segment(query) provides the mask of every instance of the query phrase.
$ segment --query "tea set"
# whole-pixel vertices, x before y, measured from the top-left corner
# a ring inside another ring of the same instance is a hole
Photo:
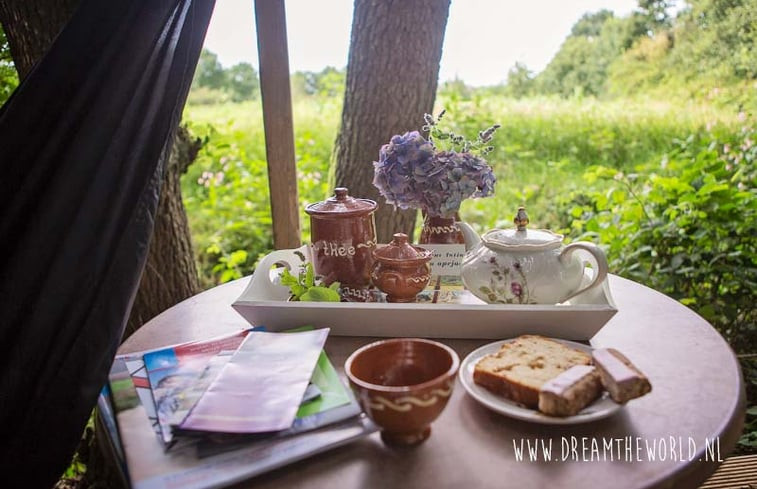
[[[514,218],[515,228],[491,230],[480,236],[466,223],[457,221],[466,249],[461,269],[462,282],[468,291],[487,304],[555,304],[567,301],[602,284],[608,273],[607,260],[602,250],[592,243],[581,241],[563,245],[563,236],[547,230],[526,228],[530,219],[522,206]],[[307,206],[305,210],[310,217],[312,242],[308,247],[314,270],[326,286],[339,281],[342,302],[364,302],[372,299],[371,286],[385,292],[387,302],[398,303],[415,302],[417,296],[430,282],[432,252],[410,243],[407,234],[397,233],[389,244],[377,245],[374,218],[377,202],[350,196],[347,189],[339,187],[331,198]],[[416,338],[395,338],[375,342],[353,352],[345,363],[345,373],[356,396],[364,411],[382,429],[381,438],[388,444],[410,446],[422,443],[430,434],[430,425],[441,413],[451,396],[460,362],[455,351],[440,342]],[[593,261],[594,274],[588,284],[584,271],[586,253]]]
[[[553,304],[562,303],[602,284],[608,273],[607,259],[602,249],[590,242],[580,241],[564,245],[562,235],[544,229],[526,229],[529,221],[525,208],[520,207],[514,219],[515,228],[491,230],[480,236],[465,222],[456,222],[464,238],[466,252],[462,264],[461,277],[466,289],[487,304]],[[408,235],[397,233],[387,245],[376,245],[374,215],[377,205],[373,200],[350,197],[347,188],[335,188],[334,196],[306,207],[305,211],[310,216],[312,241],[310,248],[315,271],[327,285],[339,281],[343,301],[365,301],[372,296],[367,291],[373,285],[386,294],[388,302],[414,302],[416,296],[429,283],[431,252],[408,242]],[[594,273],[589,283],[585,284],[584,259],[578,250],[588,253],[594,262]]]

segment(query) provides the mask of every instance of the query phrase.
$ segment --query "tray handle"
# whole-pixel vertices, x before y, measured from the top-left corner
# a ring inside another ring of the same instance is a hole
[[[294,250],[290,249],[274,251],[264,257],[258,264],[252,277],[249,289],[255,292],[256,298],[264,300],[286,300],[288,296],[288,292],[287,288],[273,281],[277,274],[271,270],[273,266],[280,265],[292,271],[297,269],[303,262],[298,253],[305,257],[307,261],[309,257],[309,251],[307,245]]]

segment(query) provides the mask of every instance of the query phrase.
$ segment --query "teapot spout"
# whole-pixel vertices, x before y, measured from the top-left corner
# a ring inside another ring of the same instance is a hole
[[[458,225],[463,235],[465,243],[466,252],[476,247],[481,242],[481,238],[479,236],[471,226],[467,222],[458,221],[456,224]]]

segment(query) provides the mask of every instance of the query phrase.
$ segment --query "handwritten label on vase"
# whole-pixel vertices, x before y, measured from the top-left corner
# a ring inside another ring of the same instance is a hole
[[[461,276],[461,265],[465,252],[465,246],[461,244],[423,244],[418,246],[434,252],[430,262],[431,270],[431,274],[435,276],[442,275]]]

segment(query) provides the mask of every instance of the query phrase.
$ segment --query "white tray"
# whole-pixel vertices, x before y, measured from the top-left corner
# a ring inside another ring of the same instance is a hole
[[[273,282],[279,273],[271,268],[281,264],[295,270],[302,262],[295,252],[308,256],[307,246],[294,250],[281,250],[272,252],[261,260],[246,289],[231,306],[253,325],[262,325],[273,332],[303,325],[311,325],[315,327],[330,327],[332,335],[353,336],[501,339],[529,333],[571,340],[590,340],[617,311],[611,296],[607,281],[600,286],[577,296],[568,303],[553,305],[515,305],[422,303],[400,304],[393,303],[321,302],[288,302],[289,289]],[[587,281],[592,271],[587,269]]]

